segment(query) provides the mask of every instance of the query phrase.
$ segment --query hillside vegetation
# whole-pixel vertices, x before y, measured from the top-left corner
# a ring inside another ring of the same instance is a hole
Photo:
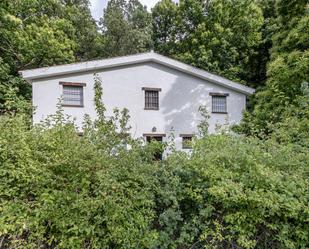
[[[308,139],[302,135],[297,141],[289,141],[290,131],[278,130],[274,136],[264,140],[260,138],[230,135],[224,131],[218,135],[207,135],[207,120],[201,123],[200,128],[202,136],[193,140],[193,151],[191,155],[173,150],[173,140],[164,145],[171,152],[165,161],[154,161],[154,153],[163,146],[158,143],[151,143],[144,147],[140,140],[134,140],[127,136],[129,113],[125,110],[114,110],[114,116],[108,119],[104,116],[105,108],[100,100],[102,95],[100,80],[96,77],[95,100],[98,119],[93,121],[85,117],[83,137],[78,135],[74,123],[63,114],[60,105],[56,114],[50,117],[39,125],[31,126],[29,116],[23,111],[4,114],[0,119],[0,169],[1,215],[0,222],[1,248],[304,248],[308,247],[308,203],[309,199],[308,184],[308,168],[309,162]],[[20,104],[20,109],[26,105]]]
[[[116,248],[192,249],[203,248],[220,248],[224,249],[309,248],[309,87],[308,26],[309,10],[307,0],[180,0],[178,6],[170,0],[160,0],[150,13],[138,0],[110,0],[98,23],[91,17],[88,0],[1,0],[0,5],[0,248],[73,248]],[[127,136],[129,115],[128,110],[115,110],[114,116],[106,119],[104,106],[101,102],[102,90],[97,76],[94,97],[98,117],[96,121],[85,117],[83,137],[78,135],[74,122],[63,114],[60,106],[55,114],[36,126],[31,123],[31,87],[18,74],[19,70],[149,51],[152,47],[158,52],[257,89],[257,93],[250,99],[242,123],[231,130],[223,130],[216,135],[207,135],[207,119],[200,124],[201,136],[194,139],[192,154],[174,151],[172,138],[167,144],[150,143],[144,147],[140,140],[134,140]],[[154,153],[166,146],[171,154],[163,161],[153,161]]]

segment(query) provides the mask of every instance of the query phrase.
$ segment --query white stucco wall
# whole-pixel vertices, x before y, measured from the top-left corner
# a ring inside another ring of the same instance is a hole
[[[107,109],[107,116],[112,114],[112,110],[116,107],[129,109],[131,118],[129,123],[132,127],[130,134],[134,137],[142,137],[143,133],[152,133],[152,128],[157,127],[156,133],[162,134],[166,134],[166,139],[173,132],[176,138],[176,147],[181,148],[181,139],[178,134],[191,134],[197,132],[197,126],[201,119],[198,110],[199,106],[206,105],[211,115],[209,122],[210,126],[210,132],[214,132],[216,124],[225,124],[227,119],[229,123],[238,123],[241,119],[247,97],[243,94],[203,80],[176,70],[158,64],[153,62],[139,64],[115,68],[107,69],[97,72],[102,79],[103,87],[103,101]],[[38,123],[48,115],[55,113],[58,100],[62,93],[62,86],[58,84],[60,81],[85,83],[88,84],[84,88],[84,108],[72,107],[64,107],[65,113],[76,118],[77,125],[81,125],[85,114],[89,114],[91,118],[95,118],[95,111],[93,101],[94,92],[93,91],[93,72],[78,74],[74,74],[58,77],[42,79],[33,82],[33,105],[37,108],[33,118],[34,123]],[[227,114],[211,114],[211,99],[210,92],[229,93],[227,100]],[[163,89],[159,92],[159,110],[144,110],[144,92],[141,87],[159,88]]]

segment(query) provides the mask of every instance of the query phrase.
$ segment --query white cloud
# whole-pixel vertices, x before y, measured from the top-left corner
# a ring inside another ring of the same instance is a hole
[[[90,0],[91,5],[90,7],[92,15],[95,19],[95,20],[99,20],[102,16],[103,14],[103,9],[106,7],[108,0]],[[142,4],[147,6],[148,10],[149,10],[160,0],[140,0],[140,1]]]

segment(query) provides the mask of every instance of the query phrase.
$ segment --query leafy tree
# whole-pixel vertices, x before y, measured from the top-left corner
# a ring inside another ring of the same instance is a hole
[[[104,56],[108,57],[125,55],[148,51],[152,47],[151,34],[151,17],[144,6],[137,0],[131,0],[127,1],[123,0],[112,0],[108,2],[107,8],[104,11],[103,17],[101,20],[101,28],[105,44],[104,51]]]
[[[10,68],[8,64],[4,63],[0,56],[0,115],[6,112],[23,111],[31,112],[30,103],[27,101],[30,99],[31,93],[29,88],[29,84],[19,77],[16,77],[10,74]]]
[[[277,14],[275,6],[276,6],[276,0],[271,0],[267,1],[263,0],[256,1],[258,5],[262,11],[264,20],[261,28],[261,32],[262,38],[261,42],[258,46],[257,50],[254,55],[250,59],[246,77],[251,86],[258,89],[264,86],[266,82],[267,78],[266,72],[267,70],[267,64],[270,59],[270,50],[272,46],[272,37],[276,29],[276,16]]]
[[[28,0],[24,1],[18,0],[3,0],[0,4],[0,56],[1,68],[6,68],[5,72],[1,69],[0,82],[2,97],[8,85],[16,88],[16,93],[27,99],[31,97],[29,84],[25,83],[18,75],[18,70],[60,64],[97,57],[100,50],[101,38],[97,30],[97,27],[90,13],[88,0]],[[5,100],[0,97],[0,102],[3,104]]]
[[[49,18],[46,14],[38,12],[38,9],[31,9],[39,6],[35,1],[30,1],[30,4],[26,5],[25,3],[18,5],[18,3],[10,2],[6,6],[4,2],[1,5],[1,23],[0,38],[2,42],[0,47],[1,55],[5,62],[11,66],[13,73],[21,69],[44,66],[74,61],[74,48],[76,44],[70,39],[68,35],[71,31],[72,27],[70,23],[64,19],[55,19]],[[28,8],[30,8],[27,12],[23,12],[24,8]],[[22,16],[18,14],[22,12]]]
[[[155,49],[160,53],[171,56],[177,52],[177,48],[176,44],[178,31],[178,8],[176,4],[171,0],[163,0],[158,2],[152,10],[153,39]]]
[[[64,7],[63,13],[60,17],[70,21],[75,30],[73,38],[77,45],[75,50],[75,54],[76,60],[80,61],[92,59],[99,57],[100,53],[103,48],[103,44],[101,35],[98,31],[98,28],[91,14],[89,6],[90,5],[89,0],[62,0]]]
[[[309,67],[308,34],[309,30],[307,25],[309,18],[309,14],[306,1],[294,1],[291,5],[284,1],[277,1],[277,8],[278,16],[276,20],[276,29],[272,37],[271,60],[268,66],[267,73],[268,79],[265,88],[256,95],[256,106],[251,114],[246,114],[243,125],[245,134],[258,134],[263,137],[274,131],[274,124],[283,122],[287,118],[286,114],[298,107],[300,109],[297,113],[301,112],[302,107],[299,103],[299,98],[303,98],[304,94],[301,86],[309,79]],[[307,121],[309,116],[298,116]]]
[[[2,96],[10,92],[10,87],[14,88],[19,96],[22,95],[25,99],[30,99],[30,85],[18,76],[18,70],[29,68],[53,65],[54,64],[65,63],[74,61],[74,52],[76,44],[69,36],[72,32],[72,26],[69,21],[59,18],[50,18],[61,6],[54,1],[40,1],[36,0],[20,1],[9,1],[5,0],[0,3],[0,59],[1,67],[0,84]],[[0,102],[3,105],[6,100],[1,97]]]
[[[184,0],[180,2],[178,7],[167,1],[159,2],[153,11],[154,21],[154,34],[158,36],[154,38],[157,51],[169,54],[183,61],[206,70],[214,72],[235,80],[248,82],[248,72],[250,59],[254,56],[261,41],[261,27],[263,23],[263,18],[261,10],[255,2],[251,1],[226,1],[216,0],[210,1],[188,0]],[[166,32],[172,30],[173,26],[176,32],[171,32],[167,40]],[[162,33],[159,32],[160,27],[166,28],[167,31]],[[171,18],[170,13],[173,13]]]

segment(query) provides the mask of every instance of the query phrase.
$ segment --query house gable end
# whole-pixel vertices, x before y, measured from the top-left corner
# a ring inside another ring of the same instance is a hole
[[[92,71],[98,71],[110,68],[114,68],[119,67],[137,64],[141,64],[149,62],[153,62],[199,78],[212,83],[217,84],[222,86],[247,95],[254,93],[254,89],[232,81],[214,74],[208,72],[191,66],[173,59],[151,52],[147,53],[134,55],[100,60],[85,62],[70,64],[49,67],[34,69],[30,70],[20,71],[20,73],[27,81],[32,82],[44,78],[52,77],[69,74],[80,73]]]

